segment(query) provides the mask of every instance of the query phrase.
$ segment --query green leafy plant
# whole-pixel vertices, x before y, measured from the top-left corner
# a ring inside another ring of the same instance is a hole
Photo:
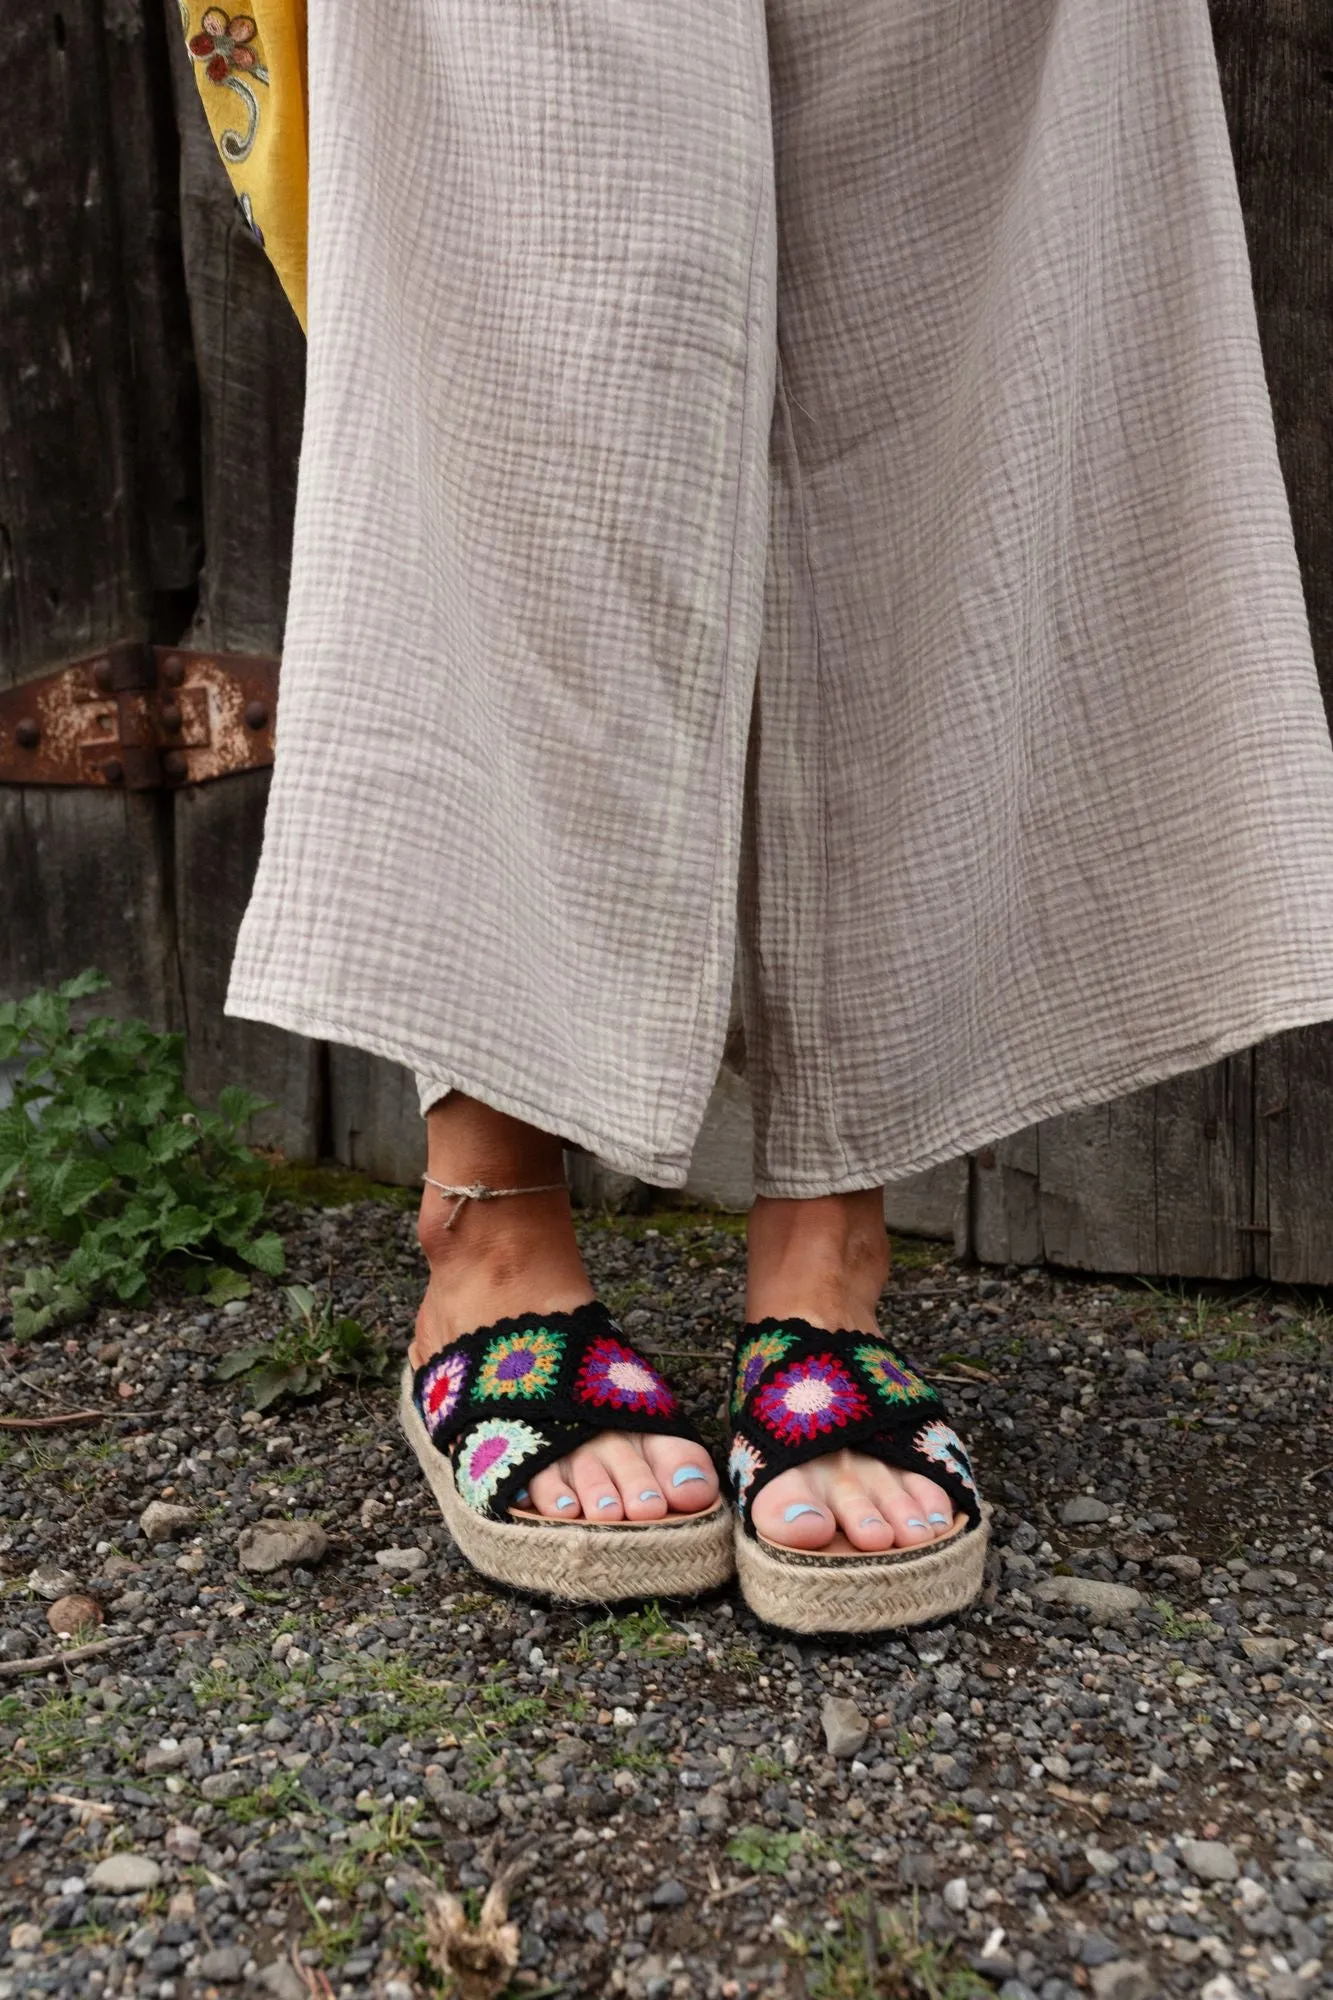
[[[265,1100],[234,1086],[221,1091],[216,1110],[204,1110],[185,1092],[182,1036],[159,1033],[143,1021],[96,1016],[77,1029],[71,1023],[71,1005],[109,986],[102,974],[90,970],[56,988],[0,1004],[0,1063],[21,1063],[10,1103],[0,1109],[0,1206],[27,1232],[69,1249],[63,1261],[28,1268],[11,1297],[15,1335],[25,1338],[76,1318],[100,1297],[138,1305],[148,1296],[150,1280],[164,1265],[180,1273],[191,1290],[204,1290],[213,1276],[223,1295],[238,1282],[227,1264],[243,1263],[271,1276],[282,1272],[284,1251],[276,1233],[258,1231],[266,1196],[254,1182],[255,1157],[238,1135]]]
[[[879,1909],[868,1896],[839,1905],[839,1934],[821,1936],[816,1943],[790,1932],[783,1940],[794,1957],[806,1960],[806,1989],[813,2000],[989,2000],[994,1988],[958,1960],[951,1945],[939,1944],[921,1937],[917,1905],[908,1910]]]
[[[804,1837],[800,1832],[773,1831],[759,1824],[747,1824],[739,1829],[728,1841],[726,1851],[728,1857],[754,1874],[784,1874],[795,1855],[801,1852],[805,1844]]]
[[[289,1308],[289,1319],[273,1338],[239,1347],[221,1358],[214,1370],[216,1380],[243,1378],[255,1409],[266,1409],[284,1395],[299,1399],[320,1393],[335,1377],[382,1379],[394,1362],[375,1331],[369,1331],[355,1318],[334,1313],[331,1299],[302,1284],[285,1287]]]

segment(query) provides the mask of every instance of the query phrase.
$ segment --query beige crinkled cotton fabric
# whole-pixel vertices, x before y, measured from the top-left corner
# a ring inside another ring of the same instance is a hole
[[[423,1106],[454,1085],[662,1185],[680,1184],[719,1059],[739,950],[763,1191],[802,1195],[872,1184],[1333,1012],[1333,772],[1275,447],[1205,0],[769,0],[410,0],[353,8],[310,6],[310,371],[278,753],[261,867],[233,966],[229,1011],[393,1056],[418,1072]]]

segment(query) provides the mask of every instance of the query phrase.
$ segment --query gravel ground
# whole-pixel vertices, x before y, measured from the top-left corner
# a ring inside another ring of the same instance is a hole
[[[286,1308],[278,1286],[215,1313],[191,1304],[100,1316],[70,1336],[3,1349],[2,1408],[28,1415],[88,1406],[109,1414],[84,1428],[0,1433],[0,1668],[53,1650],[53,1597],[95,1599],[71,1620],[126,1644],[82,1663],[0,1676],[0,1999],[29,1994],[411,1998],[422,1961],[414,1872],[475,1892],[525,1843],[535,1867],[513,1896],[522,1947],[513,1993],[666,1997],[927,1995],[1112,2000],[1333,1995],[1333,1422],[1330,1318],[1296,1296],[1178,1296],[1027,1271],[967,1272],[938,1245],[907,1244],[882,1315],[898,1345],[947,1386],[997,1514],[985,1602],[959,1623],[889,1643],[797,1643],[759,1628],[734,1595],[614,1616],[535,1607],[485,1585],[455,1557],[392,1418],[393,1386],[343,1386],[259,1417],[239,1384],[210,1379],[218,1356],[273,1329]],[[740,1306],[741,1240],[732,1219],[666,1214],[584,1227],[594,1275],[635,1339],[660,1354],[710,1439],[720,1443],[725,1353]],[[281,1211],[292,1277],[332,1283],[338,1308],[404,1338],[422,1281],[410,1214],[368,1199],[336,1209]],[[237,1540],[261,1518],[320,1524],[269,1573],[241,1567]]]

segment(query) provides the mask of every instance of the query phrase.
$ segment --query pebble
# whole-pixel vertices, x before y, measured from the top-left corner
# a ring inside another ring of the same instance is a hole
[[[1125,1616],[1142,1607],[1147,1600],[1141,1592],[1132,1587],[1080,1577],[1059,1575],[1040,1581],[1033,1586],[1031,1595],[1043,1602],[1062,1603],[1087,1609],[1095,1615],[1107,1618]]]
[[[870,1734],[870,1723],[853,1699],[830,1695],[824,1698],[820,1713],[820,1721],[828,1751],[835,1758],[844,1760],[852,1758],[863,1748]]]
[[[61,1636],[71,1637],[79,1633],[89,1632],[103,1622],[104,1615],[101,1606],[95,1599],[79,1594],[70,1594],[59,1598],[50,1605],[46,1615],[48,1624],[53,1632]]]
[[[11,1660],[27,1659],[35,1653],[35,1642],[28,1633],[18,1629],[11,1628],[0,1632],[0,1659]]]
[[[969,1884],[965,1876],[951,1878],[944,1886],[942,1896],[946,1907],[956,1914],[961,1914],[968,1909],[970,1898]]]
[[[185,1761],[185,1755],[178,1741],[174,1738],[167,1737],[147,1749],[142,1760],[141,1768],[145,1774],[173,1771],[181,1767]]]
[[[93,1868],[88,1879],[91,1888],[113,1894],[142,1893],[156,1888],[161,1880],[162,1870],[160,1865],[149,1857],[128,1852],[119,1852],[101,1861]]]
[[[1241,1650],[1251,1661],[1260,1664],[1280,1664],[1292,1650],[1292,1641],[1279,1636],[1255,1635],[1247,1632],[1241,1634],[1239,1642]]]
[[[498,1807],[488,1797],[467,1792],[451,1785],[444,1773],[427,1768],[424,1781],[425,1791],[441,1817],[464,1831],[483,1831],[494,1825],[499,1817]]]
[[[244,1977],[249,1954],[245,1948],[236,1946],[223,1946],[207,1951],[198,1959],[193,1968],[198,1977],[224,1984],[238,1984]]]
[[[27,1579],[28,1586],[37,1596],[52,1602],[72,1593],[77,1587],[78,1579],[74,1574],[54,1563],[44,1563],[39,1565],[29,1572]]]
[[[43,1934],[40,1926],[30,1922],[21,1922],[12,1928],[9,1934],[9,1945],[14,1952],[33,1952],[40,1948]]]
[[[1092,1969],[1089,1976],[1091,1990],[1096,2000],[1153,2000],[1159,1989],[1154,1976],[1146,1965],[1137,1960],[1117,1959]]]
[[[183,1822],[176,1822],[169,1827],[164,1839],[164,1846],[169,1854],[184,1863],[191,1864],[198,1858],[202,1845],[202,1834],[196,1827]]]
[[[287,1567],[311,1566],[321,1561],[328,1550],[328,1536],[316,1521],[303,1519],[265,1519],[243,1531],[237,1541],[237,1554],[241,1566],[252,1573],[265,1574]]]
[[[1106,1503],[1092,1496],[1079,1494],[1065,1502],[1060,1511],[1060,1519],[1063,1525],[1098,1525],[1104,1523],[1110,1518],[1112,1510]]]
[[[1199,1880],[1210,1883],[1228,1883],[1236,1880],[1240,1872],[1238,1859],[1231,1847],[1221,1842],[1207,1840],[1183,1839],[1178,1843],[1181,1856],[1188,1870]]]
[[[309,2000],[310,1988],[287,1959],[276,1959],[258,1971],[255,1979],[274,2000]],[[390,1986],[385,1987],[385,2000],[390,2000]],[[406,1991],[411,1996],[415,1989],[410,1988]]]
[[[418,1547],[413,1546],[404,1548],[392,1547],[377,1551],[374,1558],[377,1565],[390,1573],[406,1576],[411,1575],[425,1568],[429,1560],[427,1553]]]
[[[200,1792],[204,1799],[214,1803],[225,1802],[243,1795],[251,1789],[252,1780],[240,1771],[224,1771],[205,1775],[200,1784]]]
[[[684,1887],[674,1878],[669,1877],[661,1879],[651,1893],[650,1902],[656,1908],[674,1908],[683,1906],[688,1900],[688,1894]]]
[[[192,1508],[155,1499],[145,1507],[139,1517],[139,1527],[150,1545],[178,1539],[183,1532],[193,1526],[197,1516]]]

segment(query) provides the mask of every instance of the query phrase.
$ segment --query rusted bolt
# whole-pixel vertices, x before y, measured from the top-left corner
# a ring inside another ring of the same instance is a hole
[[[269,712],[266,704],[257,699],[247,704],[244,714],[245,723],[253,731],[260,731],[268,724]]]
[[[168,686],[179,687],[185,680],[185,664],[178,656],[170,655],[162,663],[162,678]]]
[[[122,782],[124,774],[122,764],[117,760],[112,759],[104,763],[101,768],[103,776],[106,782],[114,785]]]
[[[178,750],[170,750],[165,753],[162,760],[163,773],[167,778],[176,781],[184,779],[188,772],[188,765],[184,754]]]
[[[168,702],[163,705],[161,712],[161,720],[163,728],[170,733],[176,733],[181,729],[183,720],[181,708],[173,702]]]
[[[21,718],[16,727],[15,736],[19,747],[28,750],[35,749],[40,741],[40,730],[36,721],[31,718]]]
[[[100,692],[111,692],[113,688],[114,674],[111,660],[101,657],[93,663],[91,672],[94,685]]]

